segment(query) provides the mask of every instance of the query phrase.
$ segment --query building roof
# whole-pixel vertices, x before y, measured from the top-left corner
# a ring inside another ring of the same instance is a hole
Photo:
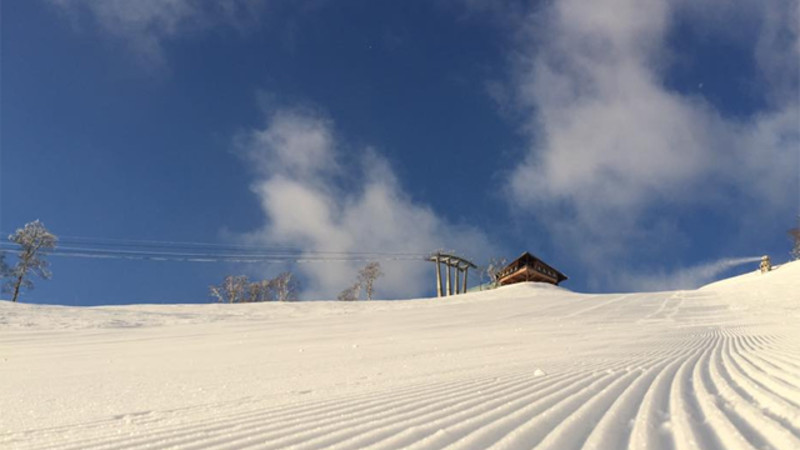
[[[539,258],[526,251],[519,257],[510,263],[499,272],[501,278],[517,271],[521,266],[535,266],[535,263],[538,262],[547,269],[552,272],[552,277],[556,279],[556,284],[557,284],[569,278],[568,277]]]

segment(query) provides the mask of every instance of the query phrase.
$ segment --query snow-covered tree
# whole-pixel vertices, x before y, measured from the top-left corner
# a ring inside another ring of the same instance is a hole
[[[234,276],[227,276],[220,285],[213,285],[209,286],[210,295],[219,303],[241,303],[275,301],[290,301],[297,300],[298,284],[291,272],[285,272],[272,279],[250,282],[247,276],[242,275]]]
[[[498,276],[500,271],[505,268],[508,263],[506,258],[491,258],[485,269],[485,273],[494,287],[496,287],[498,283]],[[481,278],[483,278],[483,274],[481,274]]]
[[[263,302],[275,300],[273,285],[273,280],[262,280],[249,283],[248,290],[247,302]]]
[[[297,280],[294,277],[293,273],[288,271],[280,274],[270,281],[276,300],[281,301],[293,301],[298,299],[298,294],[299,288]]]
[[[222,284],[218,286],[213,285],[209,287],[210,295],[215,298],[218,302],[225,303],[238,303],[246,301],[247,288],[249,283],[247,277],[242,275],[237,276],[228,276],[224,279]]]
[[[798,227],[792,229],[788,232],[791,237],[793,241],[793,247],[791,253],[793,260],[800,260],[800,216],[798,219]]]
[[[9,274],[11,269],[8,265],[5,259],[6,255],[5,252],[0,252],[0,277],[1,279],[5,279]]]
[[[359,292],[360,294],[361,287],[359,283],[356,283],[342,291],[338,296],[337,299],[341,301],[354,301],[358,300]]]
[[[27,224],[8,237],[9,240],[19,245],[18,258],[17,264],[12,267],[8,267],[3,258],[2,264],[4,278],[9,278],[2,288],[7,292],[13,292],[12,302],[16,302],[22,288],[31,289],[35,286],[30,279],[31,273],[44,279],[50,279],[52,275],[47,261],[43,259],[47,252],[55,248],[58,239],[55,235],[48,231],[41,221],[37,220]]]
[[[369,263],[359,271],[357,282],[356,285],[364,286],[365,293],[368,300],[372,300],[373,298],[375,281],[383,274],[379,263],[375,261]]]

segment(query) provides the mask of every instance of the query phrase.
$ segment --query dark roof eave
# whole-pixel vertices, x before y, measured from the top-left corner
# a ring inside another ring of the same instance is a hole
[[[509,267],[515,262],[525,257],[526,255],[530,257],[534,260],[546,265],[557,273],[558,283],[561,283],[569,278],[564,274],[528,251],[524,251],[520,256],[508,264],[504,269]]]

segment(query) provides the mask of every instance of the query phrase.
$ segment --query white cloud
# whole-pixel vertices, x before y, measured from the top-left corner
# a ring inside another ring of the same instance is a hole
[[[526,27],[520,31],[520,46],[514,58],[513,87],[520,105],[531,112],[527,128],[532,140],[525,160],[514,170],[508,186],[515,202],[536,213],[549,227],[556,241],[597,273],[618,271],[609,267],[609,257],[623,262],[628,257],[648,253],[652,256],[681,240],[682,229],[657,217],[660,207],[730,211],[731,219],[743,224],[747,215],[768,217],[798,206],[798,180],[800,140],[797,79],[798,33],[796,1],[748,2],[749,19],[758,38],[754,56],[761,71],[770,103],[762,111],[747,118],[730,118],[699,96],[678,93],[665,87],[664,77],[670,62],[669,33],[678,12],[691,17],[697,27],[709,20],[721,21],[741,13],[730,8],[711,11],[695,2],[675,2],[664,0],[606,0],[602,1],[558,0],[529,16]]]
[[[229,26],[241,29],[249,26],[258,21],[259,14],[266,4],[266,0],[219,0],[210,2],[202,0],[48,0],[77,21],[84,13],[88,14],[104,32],[120,40],[131,49],[144,65],[153,68],[161,67],[164,63],[163,45],[165,41],[177,39],[189,34],[217,26]]]
[[[486,237],[477,230],[450,223],[429,208],[412,200],[403,190],[387,162],[371,149],[360,150],[355,163],[346,166],[340,161],[344,155],[329,119],[314,111],[282,109],[272,113],[263,128],[247,132],[237,138],[237,148],[255,170],[256,178],[251,187],[259,198],[266,220],[264,227],[243,237],[248,242],[264,245],[298,248],[307,253],[326,252],[375,252],[417,254],[427,254],[440,248],[454,248],[469,253],[468,257],[488,256],[490,246]],[[378,282],[378,295],[387,298],[416,296],[431,292],[434,282],[433,265],[420,260],[381,261],[385,274]],[[306,298],[331,298],[353,282],[357,270],[365,261],[298,264],[297,268],[308,281],[305,291]]]
[[[755,270],[758,266],[754,263],[760,260],[760,257],[748,257],[744,258],[724,258],[716,261],[695,265],[691,267],[679,269],[670,273],[662,272],[654,273],[624,274],[621,282],[624,287],[634,291],[657,291],[681,289],[695,289],[715,280],[726,271],[735,267],[753,263],[751,269]]]

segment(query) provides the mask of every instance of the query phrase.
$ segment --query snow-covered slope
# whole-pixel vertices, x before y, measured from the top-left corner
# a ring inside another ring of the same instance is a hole
[[[790,263],[769,274],[749,274],[690,291],[611,295],[584,295],[547,285],[525,284],[445,299],[356,303],[324,302],[236,305],[190,305],[77,308],[0,303],[0,448],[367,448],[580,448],[800,448],[800,263]]]

